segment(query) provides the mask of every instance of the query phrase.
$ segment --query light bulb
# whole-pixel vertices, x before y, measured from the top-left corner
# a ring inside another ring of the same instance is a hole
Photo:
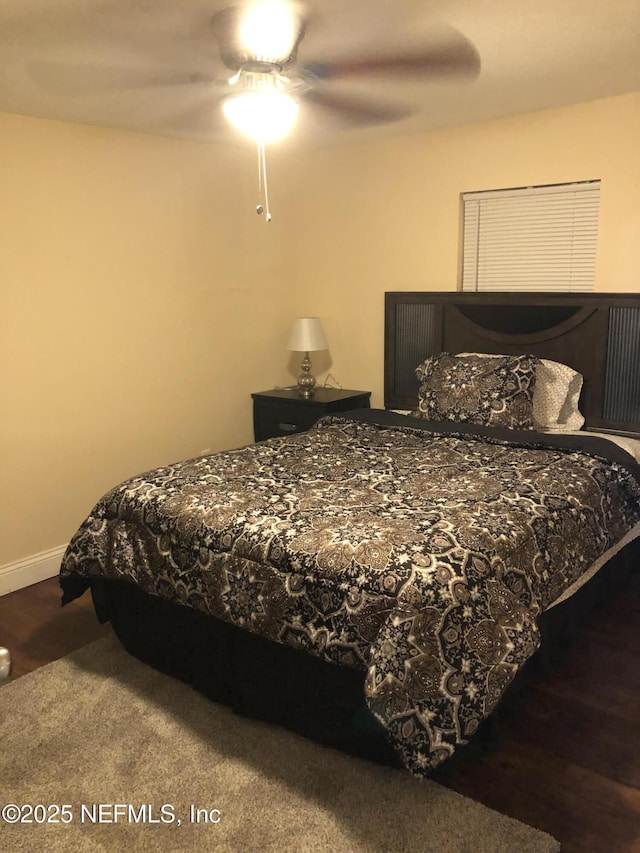
[[[290,132],[295,124],[299,109],[297,102],[287,94],[275,91],[247,91],[229,98],[223,104],[224,115],[237,130],[254,140],[264,144],[280,140]]]
[[[290,5],[282,0],[263,0],[249,6],[243,16],[240,29],[240,39],[244,48],[258,61],[274,62],[287,59],[291,53],[295,43],[297,31],[297,22]]]

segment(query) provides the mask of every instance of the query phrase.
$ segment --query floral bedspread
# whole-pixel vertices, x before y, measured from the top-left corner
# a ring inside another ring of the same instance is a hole
[[[174,464],[132,478],[103,497],[72,539],[62,563],[61,578],[65,602],[81,594],[94,576],[129,581],[151,594],[179,602],[276,641],[298,647],[334,663],[362,669],[366,703],[386,728],[407,769],[424,776],[466,742],[496,705],[515,673],[540,644],[536,619],[584,571],[640,521],[640,473],[636,462],[622,450],[607,460],[607,441],[565,439],[563,447],[548,446],[552,441],[534,433],[434,425],[381,412],[362,412],[351,417],[326,417],[308,432]]]

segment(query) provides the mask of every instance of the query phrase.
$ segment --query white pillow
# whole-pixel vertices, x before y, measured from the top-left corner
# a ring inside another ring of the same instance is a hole
[[[540,430],[579,430],[583,425],[585,420],[578,408],[578,404],[583,382],[583,376],[566,365],[542,358],[536,372],[536,382],[533,399],[533,413],[534,421]]]
[[[536,383],[534,389],[532,402],[534,427],[539,430],[549,431],[580,430],[585,420],[577,407],[583,382],[583,376],[568,366],[548,359],[539,359],[539,364],[536,370]],[[459,353],[458,356],[471,355],[491,358],[491,354],[477,353]]]

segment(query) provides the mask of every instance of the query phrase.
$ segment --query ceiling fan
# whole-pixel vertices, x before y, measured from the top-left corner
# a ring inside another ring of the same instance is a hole
[[[333,112],[345,123],[374,124],[397,120],[410,114],[412,110],[406,104],[386,102],[375,96],[348,95],[331,86],[346,81],[375,81],[383,76],[392,77],[475,78],[480,71],[479,53],[470,41],[453,29],[441,30],[438,43],[394,54],[373,46],[367,52],[333,60],[313,59],[298,61],[298,51],[311,18],[302,3],[280,0],[264,0],[222,10],[213,17],[212,26],[223,64],[233,73],[222,90],[223,110],[228,119],[246,134],[269,142],[286,135],[295,121],[298,102],[306,102]],[[241,104],[253,105],[254,115],[258,115],[258,104],[262,98],[265,106],[259,125],[243,124],[243,119],[251,110],[243,111]]]
[[[452,27],[417,27],[415,21],[405,22],[400,11],[407,3],[378,0],[339,2],[316,0],[317,10],[301,0],[245,0],[216,12],[220,1],[191,0],[178,6],[165,2],[133,3],[129,13],[127,0],[103,0],[91,13],[75,2],[47,24],[48,39],[39,57],[27,63],[27,72],[40,87],[62,97],[78,95],[116,95],[136,90],[156,90],[155,96],[187,104],[187,95],[197,89],[208,114],[244,92],[280,93],[304,108],[321,111],[341,125],[371,125],[398,120],[416,111],[416,106],[403,103],[402,95],[385,96],[385,85],[392,81],[420,80],[425,81],[473,80],[480,72],[480,57],[472,42]],[[72,62],[77,47],[92,53],[92,62]],[[46,44],[58,42],[63,53],[47,56]],[[120,54],[126,61],[112,62]],[[59,25],[58,38],[51,30]]]
[[[153,46],[153,11],[149,17],[150,32],[137,23],[139,32],[143,33],[151,62],[141,66],[145,51],[136,51],[127,66],[108,63],[77,66],[41,59],[28,64],[33,80],[63,96],[153,89],[186,104],[188,94],[196,89],[201,95],[195,109],[210,116],[219,104],[228,122],[258,143],[260,176],[266,194],[264,145],[284,137],[294,128],[300,109],[314,111],[344,126],[373,125],[400,120],[418,110],[400,97],[389,98],[383,94],[389,81],[473,80],[480,72],[480,57],[473,43],[454,28],[440,26],[421,38],[402,30],[397,0],[386,5],[380,0],[336,6],[326,15],[335,30],[329,39],[315,39],[316,26],[324,17],[300,0],[251,0],[211,13],[211,6],[200,4],[203,16],[209,8],[205,33],[197,32],[198,48],[209,47],[200,65],[199,50],[188,55],[189,65],[207,70],[199,71],[168,67],[165,56],[159,68]],[[158,37],[170,41],[170,28]],[[126,15],[121,16],[122,27],[126,26]],[[117,45],[116,31],[111,40]],[[347,7],[354,10],[349,18]]]

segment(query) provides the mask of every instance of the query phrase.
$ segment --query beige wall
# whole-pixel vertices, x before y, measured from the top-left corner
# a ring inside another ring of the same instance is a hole
[[[64,544],[98,498],[113,485],[136,472],[200,452],[240,445],[252,440],[250,391],[271,387],[286,368],[284,300],[277,220],[267,227],[255,215],[254,157],[250,149],[223,149],[173,140],[0,114],[0,515],[0,566]],[[274,186],[274,204],[281,204]]]
[[[270,190],[274,219],[268,226],[255,215],[255,156],[249,147],[230,149],[0,114],[0,324],[1,390],[0,566],[65,543],[102,492],[133,473],[211,448],[215,450],[248,442],[252,438],[250,392],[291,381],[298,363],[284,351],[290,321],[297,313],[322,317],[332,353],[313,359],[318,373],[329,369],[345,387],[373,390],[373,405],[382,405],[383,292],[401,289],[455,289],[457,281],[461,193],[470,190],[601,178],[602,190],[597,289],[640,291],[640,157],[640,93],[560,110],[411,137],[306,153],[287,151],[271,155]]]
[[[339,149],[321,150],[291,160],[286,211],[287,254],[290,274],[299,284],[296,310],[319,314],[325,322],[332,358],[331,371],[345,387],[374,390],[373,405],[383,405],[383,293],[387,290],[448,290],[457,288],[461,192],[600,178],[602,183],[597,289],[613,291],[640,291],[640,93],[636,94],[484,124]]]

